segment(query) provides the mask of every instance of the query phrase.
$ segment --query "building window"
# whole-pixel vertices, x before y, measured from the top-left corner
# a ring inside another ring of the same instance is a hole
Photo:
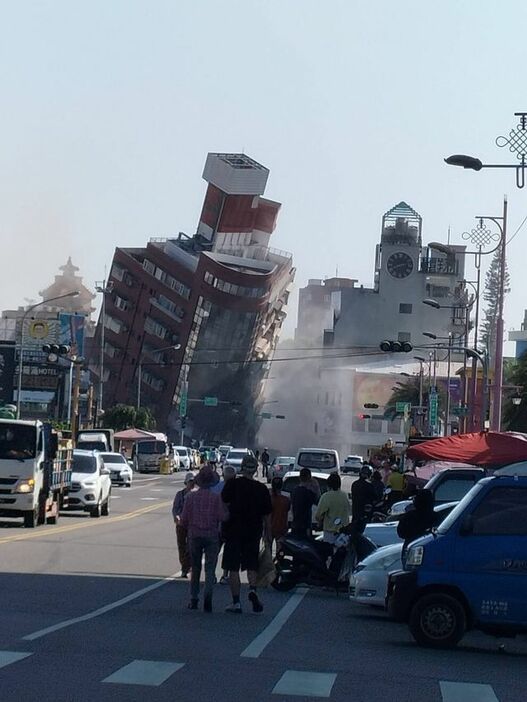
[[[404,314],[412,314],[412,304],[406,303],[400,303],[399,306],[399,313]]]
[[[115,358],[119,353],[119,349],[118,349],[111,344],[107,342],[105,342],[104,347],[104,351],[106,355],[112,358]]]
[[[398,332],[398,341],[401,342],[410,342],[411,340],[411,334],[408,332]]]
[[[167,275],[165,271],[158,267],[156,267],[154,274],[155,277],[162,282],[165,282],[166,278]]]
[[[144,327],[145,331],[162,339],[166,338],[169,332],[163,325],[152,318],[147,316]]]
[[[150,274],[154,275],[155,273],[155,264],[147,259],[143,259],[143,269],[149,273]]]
[[[128,301],[125,299],[116,295],[114,301],[115,306],[119,309],[123,311],[125,311],[128,309],[129,305]]]
[[[120,281],[122,281],[124,276],[126,272],[125,268],[116,263],[115,262],[112,266],[111,272],[110,273],[110,277],[112,277]]]
[[[185,310],[180,306],[175,303],[168,298],[161,294],[160,294],[156,300],[159,306],[168,312],[179,321],[181,321],[185,314]]]
[[[114,318],[107,314],[105,315],[104,324],[105,328],[106,328],[117,334],[121,332],[123,328],[123,325],[121,321]]]

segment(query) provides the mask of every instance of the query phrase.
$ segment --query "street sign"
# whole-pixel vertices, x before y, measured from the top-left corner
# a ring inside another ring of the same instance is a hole
[[[188,400],[187,392],[183,391],[180,398],[179,411],[180,417],[186,417],[187,411],[187,398]]]
[[[204,406],[215,407],[218,405],[218,398],[213,396],[203,397],[203,402]]]
[[[431,391],[429,397],[429,423],[432,428],[434,428],[437,426],[438,412],[438,397],[434,387]]]
[[[272,414],[267,412],[262,412],[260,416],[264,419],[268,419],[272,418]]]
[[[405,415],[409,415],[411,410],[411,403],[407,402],[396,402],[396,412],[399,413],[404,413]]]

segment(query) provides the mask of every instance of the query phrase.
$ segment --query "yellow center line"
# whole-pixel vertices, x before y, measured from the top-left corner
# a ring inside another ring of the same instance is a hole
[[[156,504],[145,507],[126,514],[108,518],[102,518],[84,523],[58,527],[53,529],[49,529],[21,534],[0,538],[0,544],[25,540],[42,537],[47,537],[72,531],[114,523],[131,519],[167,506],[171,504],[171,501],[164,501]]]

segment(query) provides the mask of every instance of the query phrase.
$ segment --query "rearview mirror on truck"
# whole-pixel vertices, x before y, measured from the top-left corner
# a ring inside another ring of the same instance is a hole
[[[459,532],[460,536],[467,536],[473,533],[473,519],[472,515],[466,515],[463,519],[460,526]]]

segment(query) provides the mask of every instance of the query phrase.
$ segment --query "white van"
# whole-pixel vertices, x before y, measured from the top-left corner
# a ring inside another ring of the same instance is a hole
[[[333,449],[317,448],[299,448],[297,455],[294,470],[300,471],[303,468],[308,468],[313,471],[327,474],[340,471],[339,457],[337,451]]]

